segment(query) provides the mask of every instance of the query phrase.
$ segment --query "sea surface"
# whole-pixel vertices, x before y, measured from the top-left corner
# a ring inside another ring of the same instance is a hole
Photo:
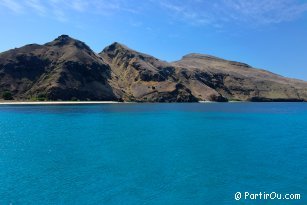
[[[307,204],[307,103],[207,103],[203,104],[116,104],[86,105],[0,106],[0,205],[47,204],[60,204],[77,205],[81,204],[114,205],[169,205],[274,204]],[[244,200],[244,192],[261,193],[301,194],[301,200]],[[239,191],[243,195],[241,200],[235,201],[235,195]]]

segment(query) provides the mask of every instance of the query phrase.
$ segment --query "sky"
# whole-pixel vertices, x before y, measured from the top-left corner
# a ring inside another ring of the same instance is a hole
[[[42,44],[51,41],[60,35],[65,34],[84,42],[96,52],[100,52],[105,47],[114,42],[120,42],[135,50],[152,55],[166,61],[175,61],[189,53],[195,53],[208,54],[227,59],[246,63],[254,67],[265,69],[289,77],[307,80],[307,0],[142,0],[69,0],[0,0],[0,23],[1,27],[0,52],[32,43]]]

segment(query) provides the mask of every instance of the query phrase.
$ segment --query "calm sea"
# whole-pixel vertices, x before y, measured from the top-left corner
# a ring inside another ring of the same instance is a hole
[[[213,103],[211,104],[114,104],[92,105],[16,106],[0,106],[0,205],[19,204],[67,204],[76,205],[81,204],[114,205],[172,205],[235,204],[307,204],[307,103]],[[301,194],[301,200],[244,200],[236,201],[234,197],[236,192],[241,192],[244,199],[244,192],[259,193]]]

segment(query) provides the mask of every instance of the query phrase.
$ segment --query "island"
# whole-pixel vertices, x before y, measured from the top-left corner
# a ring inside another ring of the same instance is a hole
[[[226,60],[213,56],[193,53],[183,56],[181,60],[170,62],[160,60],[152,56],[135,51],[122,44],[116,42],[106,47],[100,53],[96,53],[86,44],[67,35],[62,35],[45,45],[31,44],[0,53],[0,100],[18,102],[63,101],[70,101],[75,102],[79,101],[136,102],[202,102],[213,101],[217,102],[240,101],[263,102],[302,102],[307,101],[307,82],[288,78],[260,69],[254,68],[248,64]]]

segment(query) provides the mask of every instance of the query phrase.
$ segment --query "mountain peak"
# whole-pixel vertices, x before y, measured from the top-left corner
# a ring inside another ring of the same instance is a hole
[[[72,39],[69,35],[63,34],[59,36],[55,39]]]
[[[84,42],[77,40],[73,38],[68,35],[62,34],[64,35],[61,35],[52,41],[44,45],[51,46],[56,46],[60,47],[67,46],[74,46],[78,48],[78,49],[82,49],[91,50]]]
[[[126,46],[125,45],[118,42],[115,42],[105,48],[103,51],[108,51],[123,50],[132,50],[130,49]]]
[[[58,37],[53,41],[55,44],[60,46],[68,44],[72,42],[76,41],[76,40],[72,38],[68,35],[62,35]]]
[[[126,46],[125,45],[118,42],[114,42],[110,45],[122,47],[128,47]]]
[[[193,60],[191,61],[200,60],[213,61],[224,62],[228,63],[232,65],[238,66],[251,68],[251,66],[245,63],[238,62],[229,60],[227,60],[210,55],[194,53],[190,53],[192,54],[188,54],[182,57],[182,60]]]
[[[195,53],[192,53],[188,54],[182,57],[184,59],[212,59],[219,60],[223,60],[223,59],[210,55]]]

